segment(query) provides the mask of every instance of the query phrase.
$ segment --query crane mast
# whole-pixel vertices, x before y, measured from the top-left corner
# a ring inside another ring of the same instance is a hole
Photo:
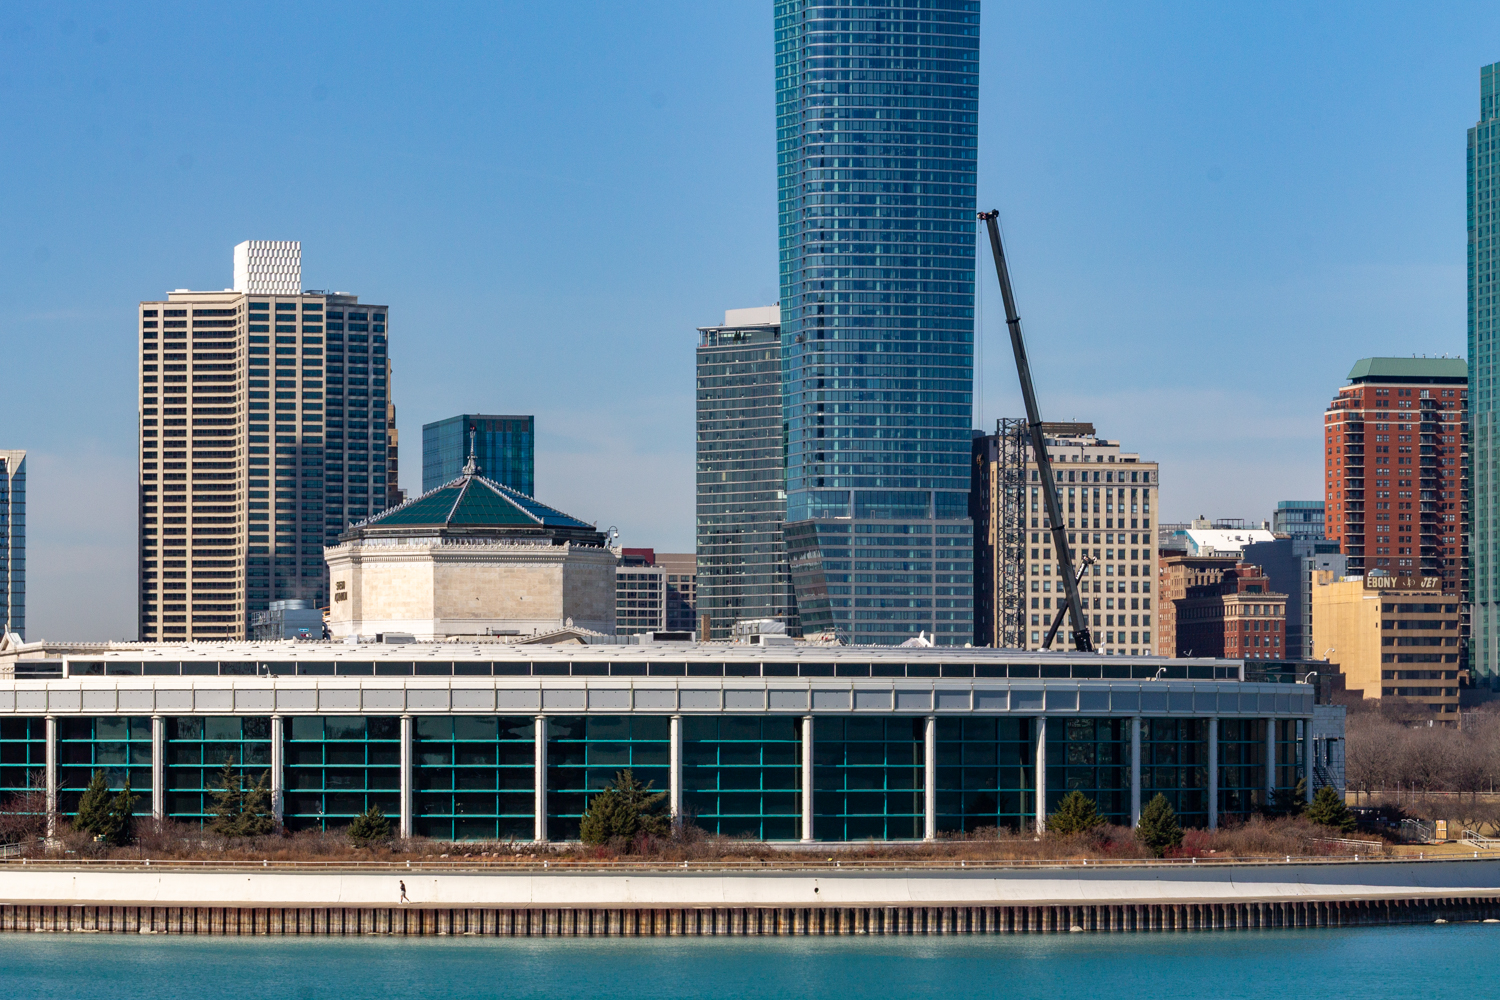
[[[1037,465],[1061,577],[1065,587],[1074,647],[1080,651],[1093,652],[1092,635],[1083,612],[1078,579],[1067,542],[1066,526],[1063,520],[1059,493],[1045,443],[1040,415],[1019,317],[1016,307],[998,225],[998,209],[977,215],[986,223],[1006,315],[1006,319],[1021,386],[1032,447]],[[1049,648],[1061,621],[1060,614],[1048,632],[1043,648]]]

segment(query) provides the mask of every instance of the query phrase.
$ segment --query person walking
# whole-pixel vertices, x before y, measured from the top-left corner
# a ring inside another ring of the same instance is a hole
[[[403,880],[398,880],[400,892],[400,903],[408,903],[409,899],[407,894],[407,890]]]

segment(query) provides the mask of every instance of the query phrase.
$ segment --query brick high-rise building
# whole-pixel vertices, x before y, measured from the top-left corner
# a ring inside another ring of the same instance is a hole
[[[1462,358],[1368,358],[1357,362],[1325,413],[1325,487],[1326,537],[1339,542],[1350,574],[1438,577],[1444,593],[1458,595],[1467,592],[1467,513],[1464,501],[1467,488],[1467,365]]]
[[[1199,657],[1220,657],[1254,659],[1282,659],[1286,657],[1286,594],[1271,591],[1269,579],[1258,565],[1237,561],[1232,566],[1221,569],[1202,567],[1186,577],[1198,576],[1197,581],[1186,584],[1184,597],[1173,600],[1177,651],[1173,655]],[[1195,557],[1179,557],[1188,561]]]
[[[139,633],[143,642],[247,638],[248,617],[277,600],[307,600],[326,608],[328,571],[322,553],[348,525],[385,509],[394,441],[388,438],[387,307],[362,304],[352,295],[301,290],[300,243],[251,241],[234,248],[235,288],[217,292],[174,291],[164,300],[140,302],[138,319],[140,439]]]

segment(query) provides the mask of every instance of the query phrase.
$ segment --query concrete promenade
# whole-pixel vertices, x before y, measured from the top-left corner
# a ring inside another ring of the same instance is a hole
[[[953,906],[1367,900],[1500,896],[1500,859],[1418,861],[1166,864],[920,870],[772,869],[755,872],[658,869],[631,871],[439,871],[393,868],[376,872],[308,872],[244,867],[225,871],[187,871],[131,866],[0,866],[0,903],[33,905],[365,907],[399,905],[399,882],[405,881],[411,906],[524,908],[661,907]]]
[[[819,935],[1188,931],[1500,920],[1500,860],[1443,860],[1410,862],[1078,866],[932,871],[805,869],[721,872],[660,870],[475,873],[394,868],[373,872],[309,872],[245,869],[182,871],[13,864],[0,867],[0,932],[148,933],[222,935],[461,935],[505,937]],[[408,902],[400,902],[400,882],[406,885]]]

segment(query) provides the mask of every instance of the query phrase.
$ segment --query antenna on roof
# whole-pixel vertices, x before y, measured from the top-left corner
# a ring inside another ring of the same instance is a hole
[[[471,424],[469,429],[470,433],[470,446],[468,458],[466,463],[462,470],[462,474],[467,477],[479,474],[479,468],[477,464],[475,440],[476,438],[476,426]]]

